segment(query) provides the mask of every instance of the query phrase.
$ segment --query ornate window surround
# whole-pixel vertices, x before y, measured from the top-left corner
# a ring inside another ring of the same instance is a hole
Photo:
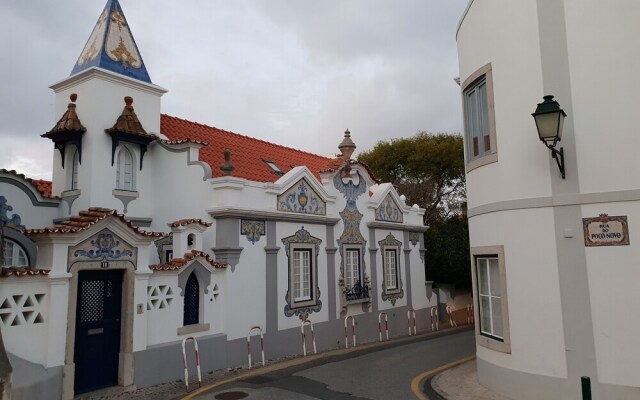
[[[379,247],[382,260],[382,285],[381,283],[382,291],[382,301],[390,301],[394,306],[398,299],[403,298],[404,294],[401,270],[401,258],[399,255],[401,254],[402,242],[398,241],[390,232],[384,239],[378,242]],[[386,260],[386,250],[393,250],[396,254],[396,274],[397,284],[395,288],[387,288],[386,279],[388,266]]]
[[[318,257],[320,245],[322,240],[313,236],[302,227],[294,235],[284,238],[281,240],[285,247],[285,253],[288,259],[288,286],[285,298],[286,304],[284,310],[285,316],[290,317],[296,315],[304,321],[311,312],[319,312],[322,306],[320,299],[320,291],[318,287]],[[295,301],[293,283],[294,276],[293,263],[293,254],[295,250],[303,250],[307,249],[311,251],[310,286],[311,299],[299,301]]]

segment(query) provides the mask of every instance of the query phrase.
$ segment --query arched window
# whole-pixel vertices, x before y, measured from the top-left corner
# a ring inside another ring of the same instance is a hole
[[[67,179],[66,190],[74,190],[78,189],[78,181],[79,159],[79,153],[77,149],[74,149],[74,152],[71,158],[71,167],[68,173]]]
[[[10,239],[4,239],[4,246],[3,244],[4,252],[4,260],[3,266],[11,267],[12,266],[25,266],[29,265],[28,257],[24,249],[17,243]]]
[[[133,164],[133,156],[130,150],[123,145],[118,153],[117,164],[116,189],[122,190],[133,191],[135,190],[134,172]]]
[[[184,292],[184,303],[183,326],[198,324],[199,320],[199,308],[200,302],[199,283],[194,270],[190,275],[187,280]]]

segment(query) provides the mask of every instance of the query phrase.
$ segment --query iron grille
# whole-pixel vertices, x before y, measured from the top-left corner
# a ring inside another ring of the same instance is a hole
[[[184,298],[184,309],[183,324],[184,326],[199,323],[199,284],[194,272],[192,272],[186,283]]]
[[[352,288],[348,289],[345,294],[346,294],[346,300],[351,301],[349,300],[354,300],[365,299],[369,298],[369,290],[367,286],[361,285],[360,281],[357,281]]]
[[[83,281],[81,286],[82,296],[81,294],[82,301],[80,305],[80,323],[93,322],[101,321],[104,316],[104,281],[100,280],[94,281]]]

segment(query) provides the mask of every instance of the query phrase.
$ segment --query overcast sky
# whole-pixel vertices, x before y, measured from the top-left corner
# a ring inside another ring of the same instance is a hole
[[[162,99],[163,113],[327,156],[335,154],[344,130],[349,128],[359,151],[371,149],[377,141],[413,135],[419,131],[460,133],[462,129],[459,88],[452,79],[458,75],[455,30],[468,0],[197,0],[179,1],[157,0],[119,0],[153,83],[170,90]],[[33,178],[51,178],[53,143],[39,135],[51,129],[60,116],[53,113],[54,93],[47,86],[68,77],[107,0],[67,0],[45,1],[1,0],[0,53],[0,168],[15,169]]]

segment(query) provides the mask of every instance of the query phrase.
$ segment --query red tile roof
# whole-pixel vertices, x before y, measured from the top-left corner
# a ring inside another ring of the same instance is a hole
[[[0,269],[0,278],[4,278],[12,276],[20,277],[25,276],[42,275],[47,276],[50,272],[50,270],[44,269],[35,268],[27,267],[4,267]]]
[[[88,211],[80,211],[78,216],[73,216],[65,220],[58,223],[52,227],[37,229],[24,229],[25,234],[32,235],[55,233],[73,233],[85,230],[99,222],[111,216],[117,218],[125,224],[136,233],[142,236],[153,237],[161,237],[165,234],[161,232],[155,232],[145,231],[135,226],[122,214],[117,213],[115,210],[104,208],[90,208]]]
[[[223,269],[227,268],[227,264],[218,262],[212,259],[207,253],[197,250],[193,250],[185,254],[183,258],[174,258],[167,263],[149,265],[149,268],[153,271],[171,271],[178,270],[182,268],[187,265],[197,257],[201,257],[205,259],[214,269]]]
[[[23,179],[32,184],[35,188],[42,196],[47,198],[51,198],[51,188],[52,182],[44,180],[37,180],[26,177],[24,174],[21,174],[14,170],[0,169],[0,173],[6,173],[11,174]]]
[[[185,226],[191,224],[197,224],[201,225],[205,227],[209,227],[212,226],[212,223],[205,222],[200,219],[182,219],[169,223],[168,226],[171,227],[180,227]]]
[[[43,197],[49,198],[51,197],[52,187],[52,183],[51,181],[41,180],[35,180],[36,179],[32,180],[32,182],[36,187],[36,189],[40,192]]]
[[[200,161],[204,161],[211,167],[214,177],[219,177],[223,175],[219,167],[224,161],[223,151],[227,148],[231,151],[231,162],[235,168],[233,176],[239,177],[258,182],[275,182],[280,176],[274,172],[263,160],[274,162],[284,173],[296,166],[307,166],[312,173],[319,179],[319,172],[330,163],[332,159],[268,142],[209,126],[163,114],[161,114],[161,124],[160,131],[172,141],[185,140],[207,142],[209,145],[200,149]]]

